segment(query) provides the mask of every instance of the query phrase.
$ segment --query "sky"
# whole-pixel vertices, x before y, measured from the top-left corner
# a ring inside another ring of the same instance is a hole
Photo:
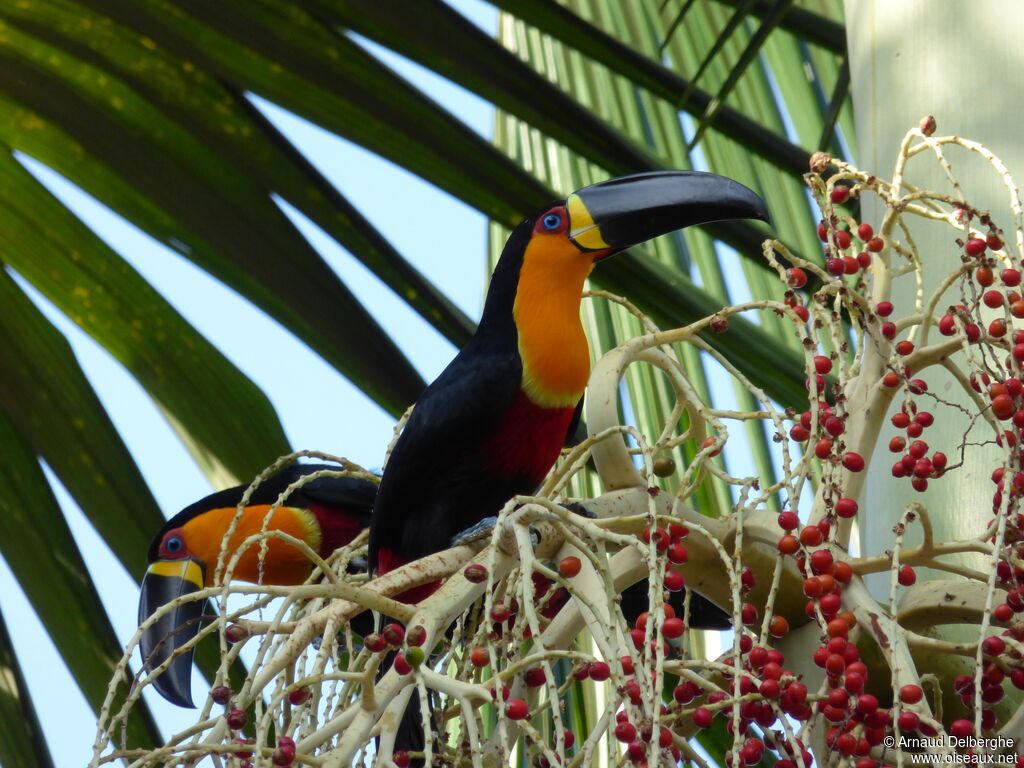
[[[394,425],[394,420],[275,322],[169,248],[162,246],[42,165],[21,156],[27,168],[160,291],[171,304],[261,388],[272,401],[293,447],[320,450],[344,456],[370,468],[379,468]],[[419,269],[471,317],[479,318],[486,275],[487,220],[483,215],[396,166],[261,99],[253,100],[331,182]],[[167,516],[213,490],[149,397],[113,358],[21,281],[51,321],[68,337],[80,362]],[[2,608],[57,767],[85,765],[91,752],[96,720],[6,565],[0,560]],[[391,335],[427,381],[433,380],[454,354],[454,348],[344,250],[285,204],[284,211]],[[137,588],[55,478],[47,472],[122,644],[127,642],[136,629]],[[492,135],[493,107],[459,87],[367,41],[361,41],[402,74],[488,139]],[[146,697],[165,735],[192,724],[194,710],[181,710],[152,693]],[[497,29],[497,11],[480,0],[447,0],[490,34]],[[444,237],[444,254],[424,246]],[[193,689],[202,692],[204,683],[196,676]],[[281,371],[301,371],[301,375],[280,376]]]

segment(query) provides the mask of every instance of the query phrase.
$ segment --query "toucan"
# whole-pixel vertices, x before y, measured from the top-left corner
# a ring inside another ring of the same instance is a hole
[[[190,505],[168,520],[152,541],[148,553],[149,566],[142,583],[138,616],[140,624],[161,606],[178,597],[212,586],[223,540],[248,485],[240,485],[211,494]],[[325,476],[313,479],[289,494],[267,523],[267,530],[280,530],[303,541],[324,558],[349,543],[369,525],[377,483],[362,478]],[[302,584],[311,573],[313,565],[299,549],[281,540],[270,538],[262,561],[258,544],[244,551],[234,572],[233,579],[266,584],[283,585]],[[318,464],[293,464],[257,486],[242,513],[225,553],[225,563],[247,537],[262,530],[269,510],[287,488],[302,477],[321,470],[337,470],[338,466]],[[170,612],[145,631],[139,643],[145,668],[152,670],[197,634],[204,601],[187,601]],[[181,707],[192,707],[191,688],[192,650],[182,653],[153,683],[156,690],[169,701]]]
[[[511,497],[537,490],[578,421],[590,369],[590,352],[579,314],[584,283],[596,264],[632,246],[688,226],[732,219],[769,219],[766,205],[755,193],[739,183],[714,174],[689,171],[662,171],[623,176],[587,186],[525,218],[511,233],[493,272],[480,323],[474,335],[418,400],[386,464],[374,506],[369,539],[369,566],[379,574],[448,547],[456,535],[495,515]],[[414,696],[397,734],[396,749],[421,751],[424,739]],[[418,602],[437,588],[437,583],[414,588],[399,596],[407,602]]]

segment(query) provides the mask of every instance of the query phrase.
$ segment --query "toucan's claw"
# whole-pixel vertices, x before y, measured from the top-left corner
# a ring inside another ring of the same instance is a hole
[[[597,519],[598,515],[588,509],[581,502],[568,502],[560,504],[562,507],[573,513],[588,519]]]
[[[455,535],[450,542],[452,547],[474,544],[484,539],[489,539],[493,533],[498,521],[498,516],[488,516],[466,529]]]

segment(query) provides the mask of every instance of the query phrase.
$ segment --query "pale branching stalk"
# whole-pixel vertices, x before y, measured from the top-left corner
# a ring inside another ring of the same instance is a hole
[[[822,213],[823,260],[798,259],[777,241],[766,241],[761,255],[781,279],[778,297],[729,306],[685,327],[662,330],[625,299],[595,290],[587,300],[613,302],[635,316],[644,332],[601,356],[592,374],[585,408],[590,437],[566,452],[535,495],[508,501],[486,546],[452,548],[371,580],[346,568],[366,545],[364,536],[326,561],[295,539],[269,529],[275,504],[260,531],[216,564],[216,585],[177,601],[217,598],[220,610],[185,648],[218,636],[224,661],[216,684],[243,649],[251,670],[229,706],[252,711],[252,760],[268,765],[275,738],[293,737],[301,764],[339,768],[357,764],[402,765],[408,756],[394,753],[394,732],[409,697],[418,696],[429,737],[426,755],[448,765],[494,768],[524,757],[538,765],[708,764],[695,745],[698,737],[732,752],[734,765],[772,751],[792,765],[852,766],[864,754],[886,765],[910,764],[908,736],[931,737],[930,752],[955,765],[965,751],[942,738],[948,734],[978,738],[974,753],[990,752],[993,764],[1011,764],[1016,752],[993,738],[1022,735],[1024,537],[1019,505],[1024,486],[1020,441],[1024,418],[1020,372],[1024,349],[1012,330],[1024,309],[1018,286],[1024,235],[1020,197],[1005,166],[981,145],[955,136],[935,137],[914,129],[905,138],[890,182],[819,154],[805,180]],[[853,524],[875,525],[880,511],[861,508],[868,463],[898,460],[889,482],[941,488],[944,476],[961,470],[965,453],[983,444],[998,447],[991,522],[961,540],[937,541],[928,507],[919,500],[890,512],[899,519],[883,551],[852,550]],[[194,724],[153,752],[118,745],[120,723],[167,663],[136,681],[118,712],[112,709],[139,636],[175,604],[163,608],[138,631],[117,668],[99,723],[92,765],[123,759],[133,766],[190,764],[203,755],[231,767],[243,764],[221,709],[207,698]],[[808,400],[780,407],[708,343],[735,315],[770,313],[788,322],[803,354]],[[423,634],[423,661],[406,675],[393,668],[376,677],[386,653],[366,650],[348,624],[362,610],[378,610]],[[231,582],[243,549],[255,546],[263,558],[273,537],[299,549],[315,566],[310,582],[294,588]],[[646,432],[620,420],[623,378],[633,366],[647,366],[667,384],[666,419]],[[956,149],[984,157],[1009,190],[1007,221],[972,207],[948,157]],[[754,410],[732,410],[704,400],[680,363],[683,343],[700,348],[706,365],[750,391]],[[688,655],[689,620],[698,594],[722,608],[736,628],[717,659]],[[776,477],[751,476],[731,450],[730,427],[760,421],[775,445]],[[911,220],[946,229],[958,263],[941,277],[910,234]],[[903,183],[908,161],[939,163],[953,191],[939,194]],[[885,213],[871,232],[845,212],[848,197],[878,197]],[[648,612],[632,625],[622,611],[621,591],[645,577]],[[958,444],[929,448],[922,437],[939,417],[963,426]],[[710,487],[728,489],[733,507],[718,519],[701,514],[701,493]],[[593,464],[605,492],[594,499],[572,499],[569,484]],[[437,579],[443,586],[417,606],[403,605],[388,597]],[[928,390],[930,370],[946,371],[963,396]],[[888,572],[888,598],[873,599],[863,577]],[[889,306],[895,280],[911,285],[909,306]],[[232,622],[249,638],[231,646],[222,632]],[[337,460],[341,476],[374,477],[348,462]],[[963,636],[939,637],[932,629],[954,624]],[[968,553],[985,558],[984,570],[958,560]],[[255,479],[256,485],[295,457],[286,457]],[[908,546],[904,536],[920,527],[923,543]],[[914,583],[921,567],[943,576]],[[982,321],[981,306],[997,311],[993,322]],[[776,497],[784,503],[782,514],[768,511]],[[669,455],[691,457],[678,467]]]

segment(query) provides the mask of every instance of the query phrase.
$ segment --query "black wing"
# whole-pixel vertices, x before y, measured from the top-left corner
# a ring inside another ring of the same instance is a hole
[[[490,352],[470,343],[426,390],[418,402],[385,467],[372,518],[369,545],[370,565],[376,570],[378,553],[383,547],[412,558],[445,548],[452,535],[464,529],[461,520],[483,517],[494,512],[477,515],[466,511],[466,505],[490,506],[486,495],[501,492],[487,488],[488,480],[479,473],[481,444],[492,434],[520,388],[522,368],[518,354]]]

